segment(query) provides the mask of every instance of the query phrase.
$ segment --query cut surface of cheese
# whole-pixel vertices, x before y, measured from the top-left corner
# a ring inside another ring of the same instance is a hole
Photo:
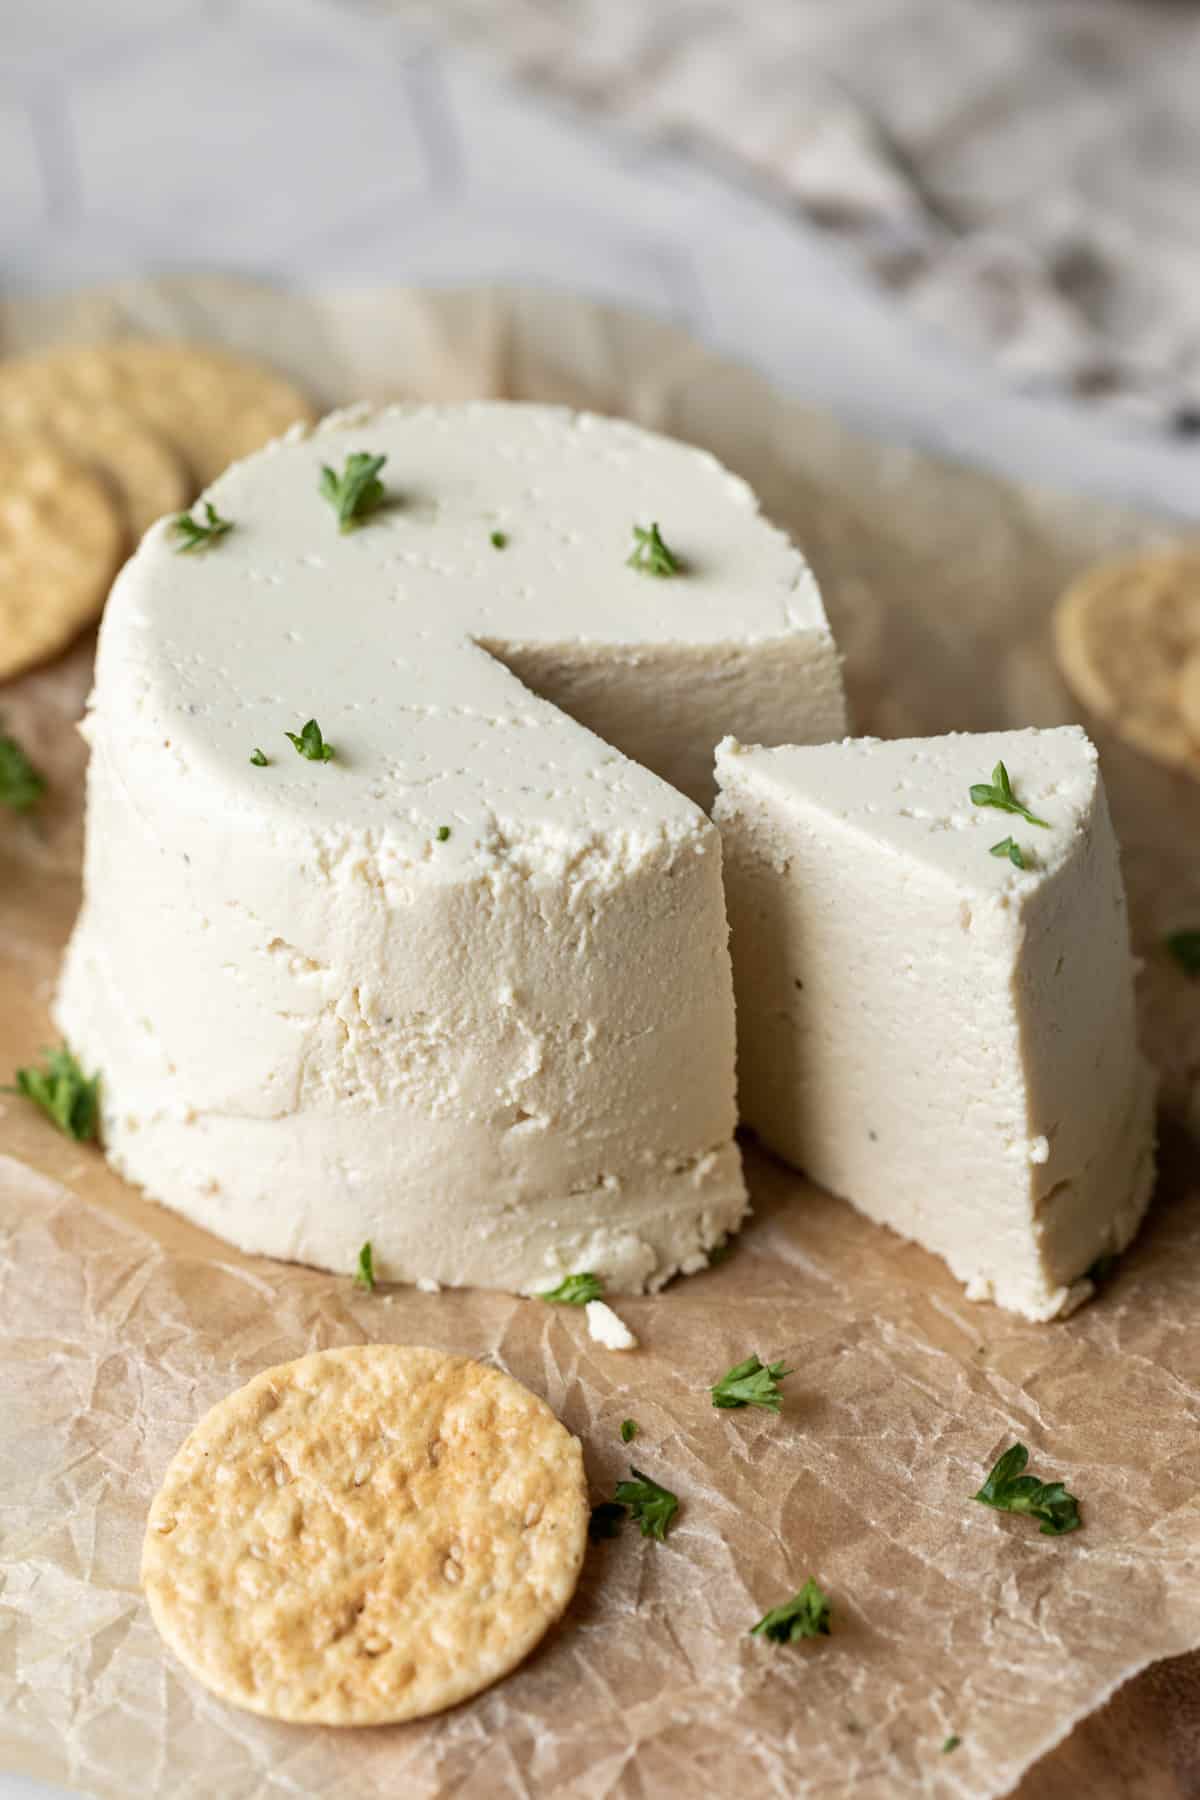
[[[725,729],[820,738],[844,730],[840,667],[814,582],[798,552],[760,516],[749,489],[707,455],[625,424],[543,407],[483,404],[350,413],[289,437],[226,472],[207,496],[232,528],[196,553],[182,555],[167,523],[154,527],[116,584],[104,622],[86,733],[92,742],[84,903],[65,966],[56,1015],[77,1056],[103,1074],[105,1145],[114,1164],[151,1194],[246,1249],[348,1270],[369,1238],[379,1278],[540,1291],[562,1267],[596,1270],[614,1291],[640,1291],[697,1266],[746,1208],[734,1131],[734,1025],[718,834],[695,802],[710,792],[712,747]],[[384,502],[344,533],[318,484],[355,452],[383,456]],[[655,522],[684,567],[665,579],[628,566],[635,526]],[[309,761],[286,738],[315,718],[333,757]]]
[[[1038,1320],[1065,1313],[1090,1291],[1087,1269],[1131,1240],[1147,1204],[1153,1180],[1153,1081],[1136,1044],[1125,898],[1096,753],[1082,731],[1074,727],[898,741],[850,740],[824,746],[762,749],[727,740],[717,750],[718,804],[734,955],[741,1114],[770,1148],[867,1214],[942,1256],[970,1292]],[[976,803],[970,789],[993,787],[1018,810]]]

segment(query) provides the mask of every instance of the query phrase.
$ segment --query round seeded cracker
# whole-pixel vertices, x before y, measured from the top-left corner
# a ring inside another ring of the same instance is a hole
[[[150,1509],[141,1576],[155,1623],[171,1649],[203,1684],[227,1701],[271,1718],[332,1725],[380,1724],[423,1716],[464,1700],[511,1671],[566,1609],[576,1584],[586,1545],[588,1506],[580,1445],[541,1401],[506,1374],[431,1348],[378,1345],[324,1351],[264,1372],[209,1411],[178,1452]]]
[[[1055,620],[1058,659],[1065,678],[1079,700],[1127,742],[1157,760],[1200,776],[1200,551],[1148,554],[1095,569],[1076,582],[1060,601]]]
[[[124,511],[130,548],[153,522],[166,514],[181,511],[192,497],[190,479],[180,458],[154,430],[129,411],[111,402],[94,405],[82,402],[68,391],[60,394],[38,374],[28,379],[29,363],[0,368],[0,432],[35,431],[51,438],[65,451],[98,472],[114,492]]]
[[[1200,643],[1180,671],[1178,694],[1180,712],[1184,727],[1195,743],[1198,763],[1200,761]]]
[[[0,433],[0,680],[7,679],[57,653],[99,615],[126,540],[117,504],[99,477],[62,451],[52,439],[36,433]]]
[[[197,489],[207,486],[232,462],[263,446],[298,421],[313,422],[315,414],[306,399],[290,382],[258,364],[215,348],[185,343],[117,340],[96,345],[70,345],[0,364],[0,411],[8,391],[45,396],[100,411],[113,406],[132,414],[156,430],[182,458]]]

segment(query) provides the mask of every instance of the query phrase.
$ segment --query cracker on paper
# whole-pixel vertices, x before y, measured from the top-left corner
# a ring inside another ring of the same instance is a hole
[[[576,1585],[586,1545],[588,1506],[580,1445],[545,1404],[509,1376],[463,1358],[420,1347],[374,1345],[324,1351],[266,1371],[209,1411],[178,1452],[151,1507],[143,1550],[142,1581],[157,1628],[188,1670],[222,1699],[274,1719],[338,1725],[393,1723],[433,1713],[471,1696],[512,1670],[562,1614]]]
[[[289,381],[259,364],[204,345],[146,340],[117,340],[95,345],[70,345],[0,364],[0,407],[7,392],[47,396],[97,411],[114,406],[134,415],[159,433],[185,462],[195,490],[207,486],[232,462],[255,451],[298,421],[313,423],[315,415],[306,398]]]
[[[1057,652],[1063,675],[1079,700],[1122,738],[1155,759],[1200,776],[1200,551],[1150,554],[1094,569],[1074,584],[1059,603],[1055,620]]]
[[[113,402],[85,403],[41,376],[35,364],[24,362],[6,368],[0,364],[0,433],[32,430],[52,438],[62,449],[101,474],[123,508],[130,548],[159,517],[182,510],[192,497],[190,479],[178,454],[147,424],[135,414]]]
[[[124,546],[125,535],[118,505],[100,478],[44,435],[24,432],[0,434],[0,680],[7,679],[57,653],[99,615]]]
[[[1180,711],[1185,730],[1192,738],[1200,756],[1200,644],[1179,672],[1179,701]]]

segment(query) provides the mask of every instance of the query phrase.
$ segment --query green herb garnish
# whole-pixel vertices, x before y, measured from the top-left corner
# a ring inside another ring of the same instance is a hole
[[[600,1502],[592,1508],[589,1519],[588,1533],[591,1540],[596,1541],[615,1538],[619,1532],[627,1511],[626,1507],[615,1502]]]
[[[249,760],[252,765],[259,767],[268,766],[269,760],[261,748],[256,747],[250,756]]]
[[[376,1283],[373,1265],[373,1253],[371,1241],[367,1240],[362,1244],[358,1256],[354,1284],[370,1292],[374,1291]]]
[[[658,577],[670,577],[682,572],[682,563],[666,544],[661,535],[658,524],[654,522],[648,529],[637,525],[633,526],[634,548],[627,560],[627,565],[639,571]]]
[[[589,1271],[567,1275],[554,1289],[540,1293],[537,1297],[549,1303],[564,1305],[583,1306],[592,1301],[602,1299],[604,1288],[601,1279]]]
[[[321,729],[315,719],[310,719],[303,726],[300,733],[285,732],[285,735],[300,755],[311,761],[320,762],[327,762],[334,757],[334,748],[324,740]]]
[[[996,1509],[1033,1516],[1041,1521],[1040,1530],[1045,1535],[1063,1535],[1078,1529],[1082,1524],[1076,1498],[1067,1492],[1061,1482],[1044,1483],[1025,1473],[1029,1452],[1023,1444],[1017,1442],[999,1458],[981,1489],[973,1496],[974,1500]]]
[[[1200,976],[1200,929],[1187,929],[1171,933],[1164,940],[1165,948],[1183,970],[1190,976]]]
[[[802,1589],[788,1601],[768,1611],[751,1629],[750,1634],[763,1636],[776,1643],[793,1643],[803,1639],[830,1635],[831,1603],[814,1579],[809,1578]]]
[[[438,828],[436,835],[436,840],[441,843],[447,842],[451,835],[450,827],[443,825]]]
[[[638,1425],[633,1419],[628,1418],[622,1421],[620,1428],[620,1436],[622,1443],[628,1444],[638,1435]]]
[[[714,1408],[731,1409],[754,1406],[778,1413],[782,1404],[778,1383],[793,1371],[781,1363],[764,1365],[756,1354],[733,1367],[710,1389]]]
[[[34,767],[17,741],[10,736],[0,734],[0,802],[17,812],[27,812],[36,805],[45,789],[45,781]]]
[[[490,535],[490,541],[493,547],[498,550],[503,550],[508,546],[509,540],[508,535],[501,530],[493,530]]]
[[[99,1118],[99,1076],[85,1077],[76,1059],[66,1045],[43,1052],[45,1068],[28,1067],[17,1070],[13,1089],[37,1105],[64,1134],[80,1143],[97,1138]]]
[[[232,521],[222,518],[211,503],[206,501],[202,504],[206,523],[201,523],[188,513],[177,515],[172,522],[172,528],[182,540],[176,546],[176,553],[189,553],[209,546],[232,529]]]
[[[1022,803],[1016,799],[1005,765],[1001,760],[993,769],[991,784],[975,784],[970,787],[970,799],[976,806],[991,807],[1023,817],[1028,823],[1049,829],[1048,822],[1037,817]]]
[[[384,484],[377,478],[387,460],[386,456],[359,452],[348,455],[341,475],[327,465],[322,465],[319,487],[320,494],[334,507],[342,533],[352,530],[371,512],[378,508],[385,496]]]
[[[679,1498],[631,1465],[630,1474],[632,1479],[619,1482],[615,1490],[614,1503],[628,1508],[634,1521],[639,1527],[643,1536],[663,1542],[671,1528],[679,1506]]]
[[[961,1737],[956,1734],[951,1734],[944,1741],[941,1747],[941,1754],[947,1754],[953,1752],[961,1743]]]
[[[1012,864],[1019,869],[1023,870],[1027,867],[1025,857],[1020,847],[1012,837],[1008,837],[996,844],[990,847],[990,855],[997,857],[1007,857]]]

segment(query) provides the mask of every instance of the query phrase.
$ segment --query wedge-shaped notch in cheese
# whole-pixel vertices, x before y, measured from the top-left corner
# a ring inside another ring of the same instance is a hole
[[[231,529],[198,554],[182,555],[166,524],[153,528],[115,587],[104,622],[91,710],[86,896],[61,985],[57,1018],[78,1056],[103,1073],[105,1143],[115,1166],[157,1198],[247,1249],[348,1270],[368,1238],[380,1277],[543,1291],[564,1268],[596,1270],[611,1291],[641,1290],[701,1264],[746,1207],[734,1129],[734,1014],[717,831],[695,803],[711,793],[713,746],[726,729],[785,739],[796,723],[814,739],[844,731],[840,667],[814,582],[797,550],[762,518],[748,488],[706,455],[625,424],[545,408],[482,404],[345,415],[232,467],[208,495]],[[323,464],[340,474],[353,453],[382,457],[383,499],[348,532],[320,490]],[[630,566],[635,527],[656,524],[681,567],[665,577]],[[287,739],[313,718],[332,755],[310,760]]]
[[[1131,1240],[1148,1201],[1153,1177],[1153,1083],[1136,1044],[1124,889],[1095,750],[1077,727],[889,742],[850,740],[817,748],[744,748],[730,739],[719,746],[717,819],[723,836],[735,968],[741,1114],[773,1150],[870,1216],[943,1256],[969,1292],[1041,1321],[1066,1312],[1090,1291],[1086,1270]],[[975,803],[970,789],[990,789],[1004,763],[997,796],[1023,811]]]

